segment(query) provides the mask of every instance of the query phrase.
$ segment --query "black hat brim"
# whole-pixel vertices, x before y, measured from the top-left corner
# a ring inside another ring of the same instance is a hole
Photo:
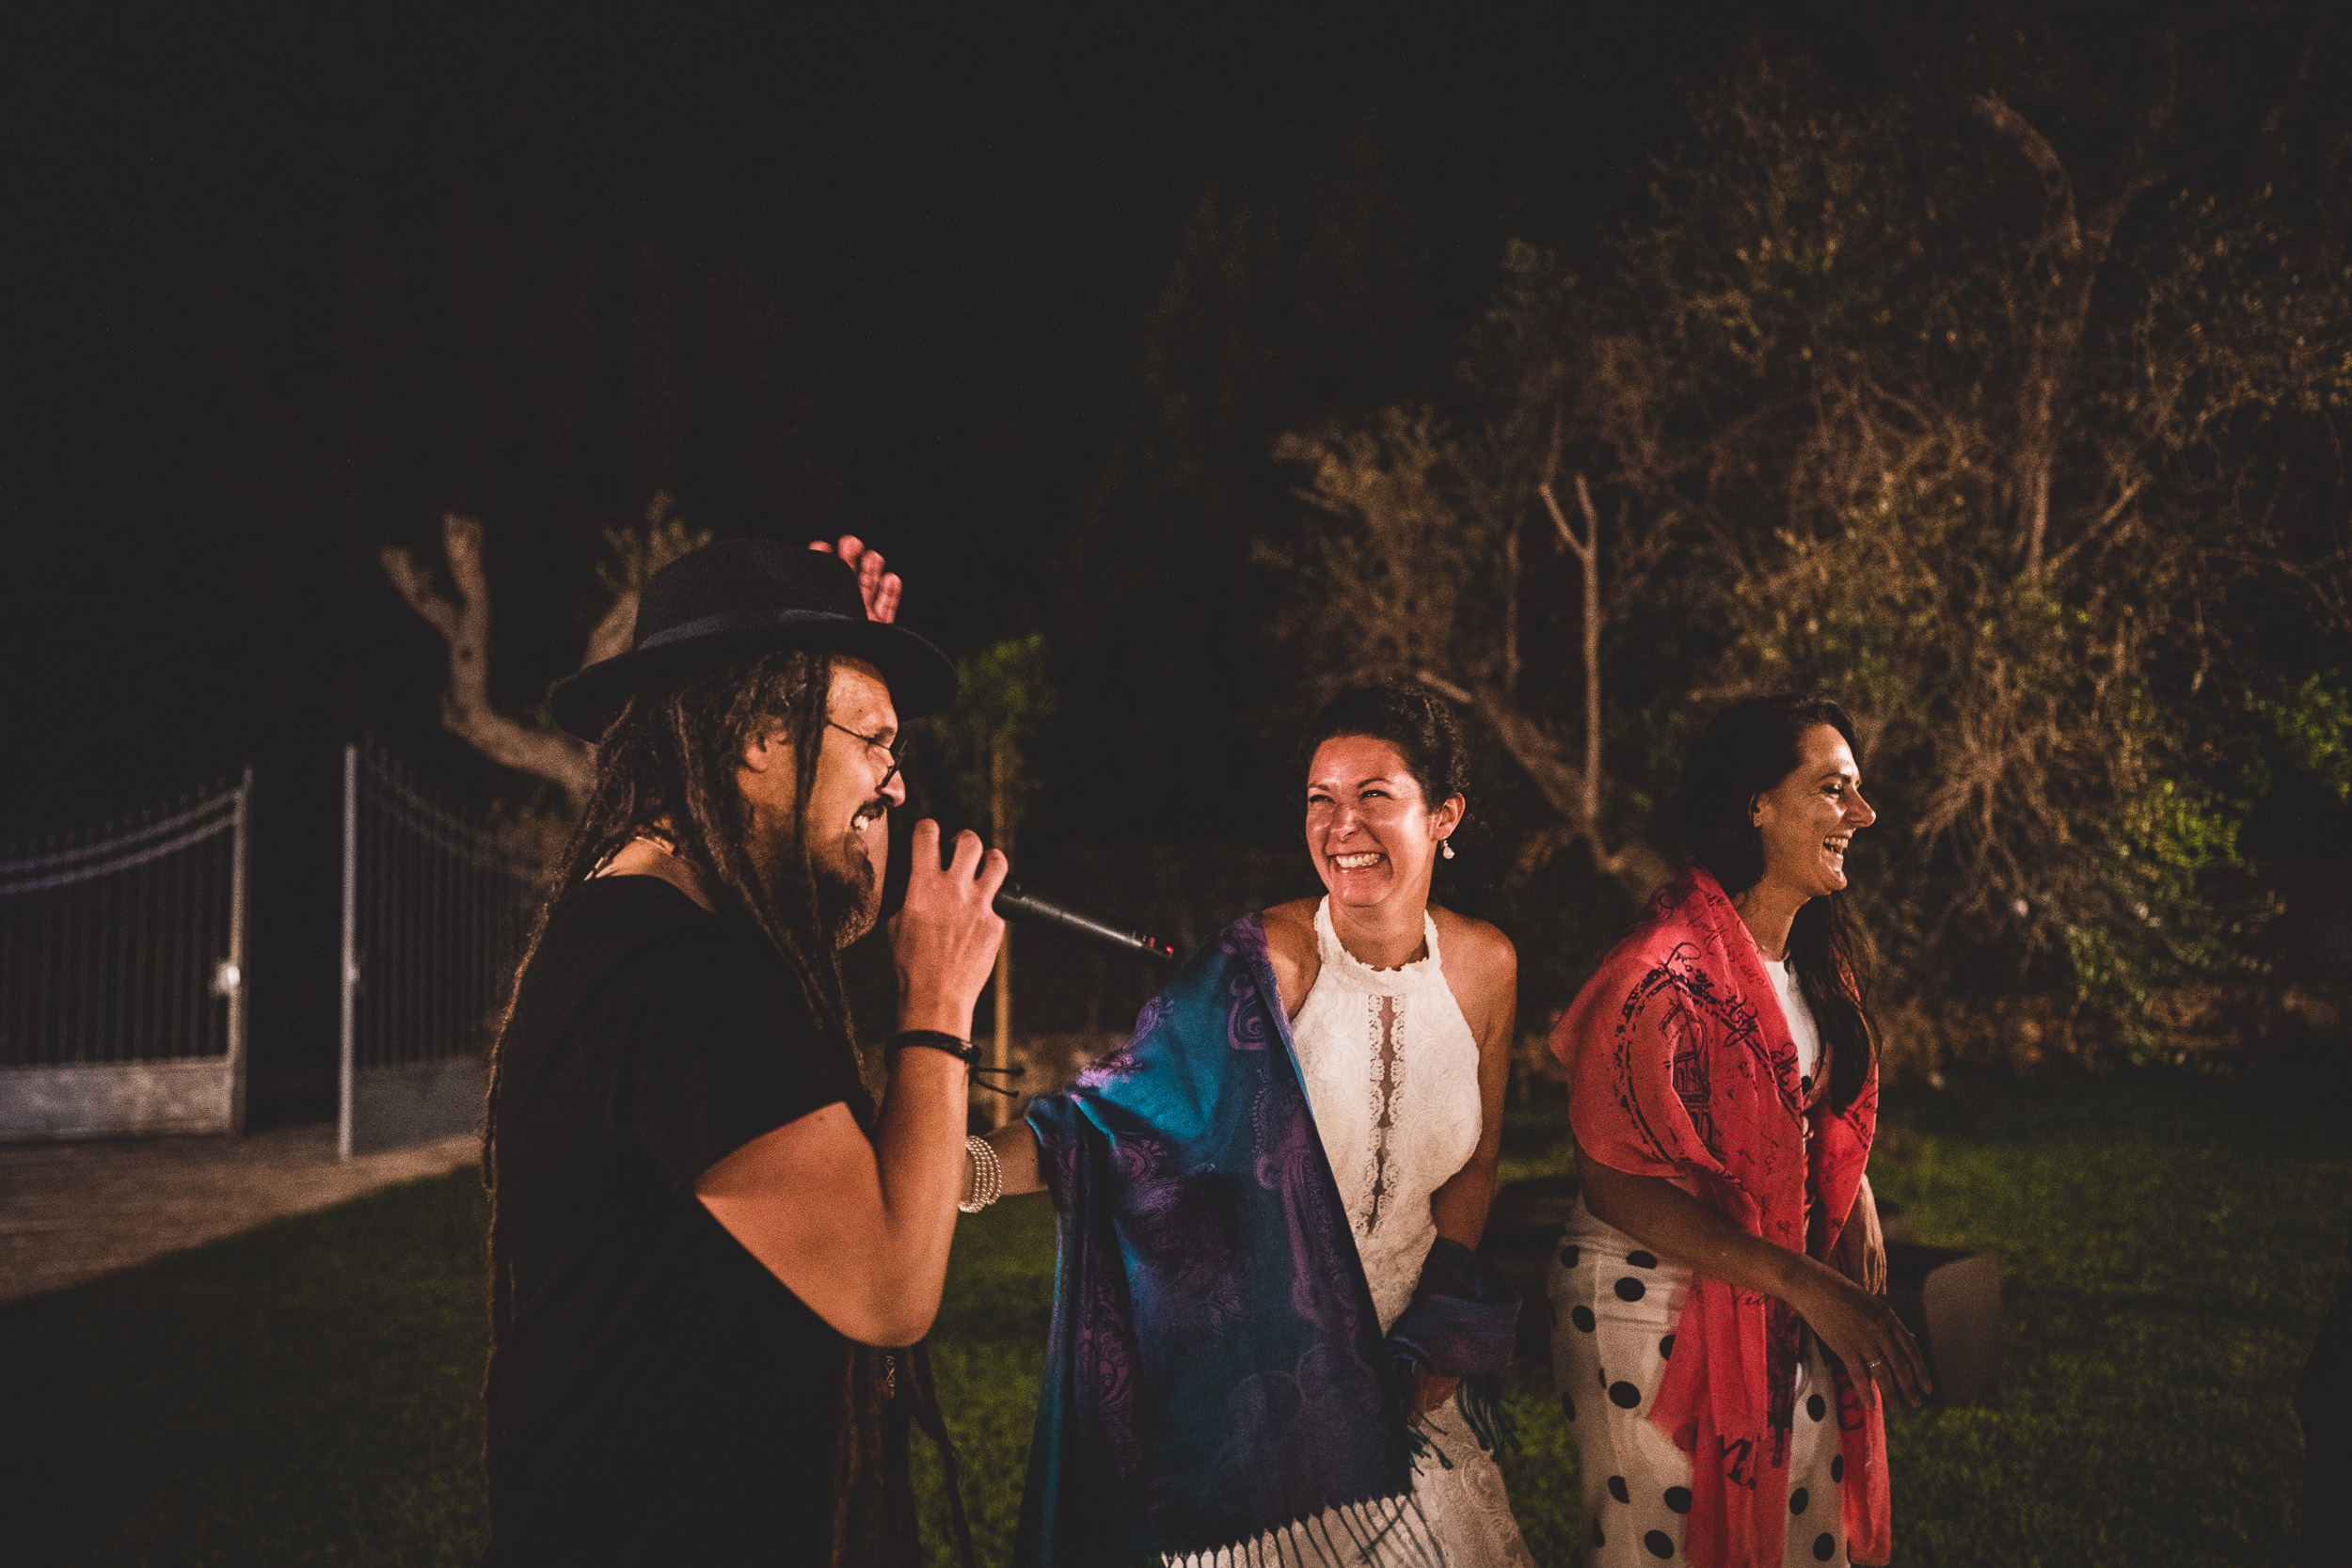
[[[881,671],[902,722],[938,710],[954,698],[957,682],[953,664],[926,638],[893,625],[816,610],[776,610],[723,613],[669,629],[627,653],[588,666],[554,685],[549,699],[553,718],[566,731],[592,743],[599,740],[633,692],[657,680],[672,677],[715,658],[772,648],[789,648],[853,657],[869,661]]]

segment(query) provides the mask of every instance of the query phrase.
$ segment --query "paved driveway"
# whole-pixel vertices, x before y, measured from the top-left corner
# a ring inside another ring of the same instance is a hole
[[[182,1137],[0,1146],[0,1302],[62,1288],[177,1250],[205,1243],[279,1217],[323,1209],[394,1182],[438,1175],[480,1160],[480,1139],[469,1133],[405,1149],[337,1160],[333,1123],[278,1128],[242,1138]]]

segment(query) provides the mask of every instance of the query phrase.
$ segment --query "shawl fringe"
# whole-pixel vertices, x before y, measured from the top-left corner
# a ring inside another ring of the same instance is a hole
[[[1285,1524],[1251,1539],[1189,1554],[1166,1556],[1167,1568],[1289,1568],[1295,1563],[1327,1568],[1441,1568],[1446,1559],[1416,1497],[1409,1492],[1395,1497],[1334,1506],[1317,1515]]]

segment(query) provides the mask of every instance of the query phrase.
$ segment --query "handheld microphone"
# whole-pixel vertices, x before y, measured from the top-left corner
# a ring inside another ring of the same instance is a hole
[[[1136,958],[1162,965],[1174,963],[1177,956],[1173,946],[1151,936],[1122,929],[1025,892],[1018,883],[1008,880],[993,898],[993,911],[1002,918],[1058,933],[1118,957]]]

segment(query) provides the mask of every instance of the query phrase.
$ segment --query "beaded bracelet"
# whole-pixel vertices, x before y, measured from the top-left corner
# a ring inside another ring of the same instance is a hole
[[[992,1146],[983,1137],[967,1137],[966,1150],[973,1171],[969,1195],[958,1203],[958,1209],[963,1213],[977,1213],[1001,1197],[1003,1191],[1001,1164]]]

